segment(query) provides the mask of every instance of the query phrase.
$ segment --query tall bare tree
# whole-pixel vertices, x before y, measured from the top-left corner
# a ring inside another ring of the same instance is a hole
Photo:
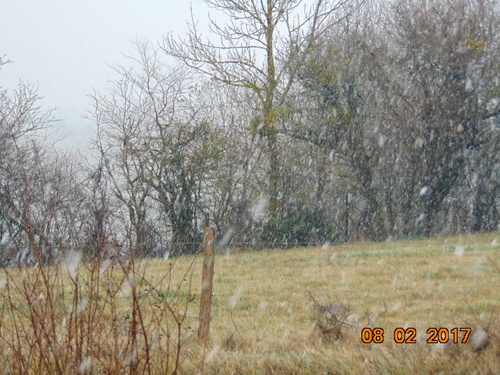
[[[267,141],[268,158],[269,217],[271,225],[276,221],[281,203],[279,185],[282,177],[278,144],[279,125],[286,115],[285,101],[308,54],[316,39],[322,36],[332,24],[336,15],[352,0],[317,0],[310,2],[299,0],[205,0],[206,4],[228,17],[228,22],[223,24],[211,19],[210,24],[212,34],[207,39],[200,33],[194,20],[190,23],[187,37],[178,39],[171,36],[164,39],[163,50],[168,54],[174,56],[188,66],[223,83],[250,90],[257,99],[259,114],[254,118],[252,126],[254,134],[259,135]]]

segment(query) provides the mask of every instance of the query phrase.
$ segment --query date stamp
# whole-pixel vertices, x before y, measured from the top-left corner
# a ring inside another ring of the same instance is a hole
[[[469,327],[455,327],[450,329],[446,328],[429,327],[426,332],[428,335],[425,342],[429,344],[445,344],[450,342],[455,343],[466,343],[473,329]],[[412,327],[405,328],[399,327],[392,332],[392,338],[396,344],[417,344],[417,329]],[[361,334],[361,341],[368,344],[373,343],[379,344],[384,342],[386,333],[384,329],[379,327],[371,328],[367,327],[362,329]]]

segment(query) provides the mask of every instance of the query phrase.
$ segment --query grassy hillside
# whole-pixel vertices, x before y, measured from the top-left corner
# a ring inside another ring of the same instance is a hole
[[[500,250],[497,233],[489,234],[384,243],[372,243],[315,248],[237,253],[223,252],[216,257],[215,268],[213,319],[211,325],[211,346],[205,349],[205,373],[277,373],[281,374],[410,373],[498,373],[500,369],[499,326],[500,320],[500,269]],[[342,326],[342,337],[336,340],[327,331],[325,335],[315,322],[328,323],[328,318],[314,307],[329,307],[330,304],[345,306],[351,314],[344,320],[352,327]],[[426,332],[429,327],[448,328],[474,327],[467,344],[433,344],[425,342],[432,336]],[[382,327],[385,332],[384,342],[379,344],[363,344],[360,331],[365,327]],[[487,350],[476,352],[472,344],[480,327],[488,328],[495,341]],[[415,327],[417,344],[395,344],[393,337],[394,330],[399,327]],[[199,365],[199,348],[195,347],[188,350],[195,360],[186,365],[186,369],[193,369]],[[161,264],[153,263],[149,268],[161,274]],[[198,271],[201,267],[197,263],[194,279],[199,280]]]
[[[498,374],[500,370],[500,258],[499,233],[477,235],[380,243],[371,243],[286,250],[243,252],[220,251],[216,256],[210,344],[199,344],[196,336],[201,280],[201,257],[147,260],[134,265],[132,278],[126,268],[100,267],[90,279],[91,268],[81,266],[79,276],[84,281],[78,289],[82,295],[92,295],[91,281],[103,283],[92,299],[99,308],[92,310],[92,304],[75,303],[67,271],[55,285],[61,290],[58,296],[75,308],[45,307],[47,313],[52,311],[55,336],[59,336],[73,349],[74,336],[86,337],[88,342],[80,347],[80,353],[70,358],[61,373],[71,373],[76,370],[82,373],[172,373],[177,362],[179,374],[407,374],[411,373],[448,374]],[[30,332],[35,308],[21,307],[20,289],[14,289],[15,275],[11,272],[2,284],[3,300],[0,333],[5,361],[21,345],[25,357],[36,344],[36,331]],[[384,329],[382,343],[362,343],[361,332],[366,327]],[[427,343],[432,337],[431,327],[440,329],[442,342],[449,334],[449,343]],[[5,339],[16,331],[11,327],[14,321],[26,331],[16,340]],[[81,315],[81,332],[66,326]],[[394,332],[401,327],[399,338],[417,343],[395,343]],[[26,365],[26,373],[40,371],[48,367]],[[473,328],[467,343],[462,342],[466,327]],[[22,368],[11,360],[10,369]],[[33,360],[43,356],[32,351]],[[95,322],[90,311],[97,311]],[[113,290],[109,280],[118,284]],[[63,317],[67,323],[61,328]]]

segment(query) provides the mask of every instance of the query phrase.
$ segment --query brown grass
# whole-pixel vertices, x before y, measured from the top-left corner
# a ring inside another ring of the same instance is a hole
[[[500,263],[499,246],[494,242],[499,233],[481,235],[379,243],[370,243],[316,248],[238,253],[222,253],[216,258],[214,291],[215,295],[212,325],[212,343],[205,369],[206,373],[334,374],[387,373],[399,374],[412,373],[498,373],[500,367],[498,338],[484,351],[477,354],[470,345],[457,344],[445,345],[426,343],[428,327],[484,327],[498,335],[498,328],[493,327],[499,320],[500,275],[488,257],[496,264]],[[321,303],[348,306],[352,313],[353,329],[346,329],[343,337],[331,343],[315,325],[315,311],[309,292]],[[359,336],[364,326],[381,327],[386,331],[383,344],[363,344]],[[395,344],[392,335],[397,327],[415,327],[417,331],[417,344]]]
[[[174,268],[165,260],[146,260],[136,265],[135,293],[123,280],[114,298],[108,296],[107,306],[99,316],[98,332],[92,336],[93,344],[103,342],[95,351],[88,346],[82,348],[81,361],[66,367],[62,373],[75,373],[83,369],[88,373],[146,373],[227,374],[496,374],[500,372],[500,285],[498,232],[467,236],[283,250],[244,252],[221,251],[216,257],[210,345],[199,345],[196,335],[202,257],[178,257]],[[23,321],[25,330],[31,327],[30,314],[22,314],[22,293],[12,285],[23,277],[11,272],[4,283],[0,335],[1,340],[25,345],[19,355],[26,356],[28,340],[13,328],[14,320]],[[489,345],[483,348],[478,335],[467,343],[430,344],[426,342],[430,335],[426,332],[429,327],[444,328],[471,327],[476,335],[483,331]],[[350,310],[350,314],[340,336],[328,336],[317,323],[317,306],[341,306]],[[121,328],[133,329],[131,323],[122,321],[126,312],[133,313],[134,307],[143,320],[136,317],[135,345],[130,332],[113,339],[113,319],[120,319]],[[385,332],[383,344],[366,344],[360,340],[363,327],[381,327]],[[399,327],[415,327],[417,344],[397,344],[392,333]],[[124,359],[123,351],[136,354],[138,364],[134,369]],[[157,344],[160,331],[169,336],[170,346]],[[147,340],[156,342],[147,350],[141,349]],[[60,327],[61,314],[57,313],[53,325]],[[124,270],[115,270],[115,278],[121,280]],[[1,355],[3,359],[16,349],[15,345]],[[112,343],[122,349],[122,353],[110,350]],[[178,366],[174,366],[177,351],[180,355]],[[41,365],[36,365],[43,373],[50,373]],[[100,288],[101,297],[107,295],[105,289]],[[60,298],[68,302],[68,292]],[[81,314],[88,314],[88,304]],[[167,355],[171,360],[166,368]],[[89,366],[81,366],[86,359]]]

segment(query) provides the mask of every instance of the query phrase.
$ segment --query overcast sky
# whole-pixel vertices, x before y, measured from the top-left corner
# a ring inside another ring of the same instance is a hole
[[[94,128],[92,122],[80,118],[88,109],[90,102],[86,96],[95,89],[104,90],[109,80],[114,78],[111,66],[128,64],[126,56],[134,53],[133,42],[139,39],[157,42],[167,33],[181,34],[185,32],[191,4],[196,15],[202,15],[208,12],[200,0],[81,0],[77,1],[61,0],[0,0],[0,56],[5,56],[14,63],[3,66],[0,72],[0,86],[12,90],[19,80],[38,84],[46,106],[57,107],[56,117],[62,120],[58,124],[63,134],[69,136],[63,144],[72,147],[76,145],[84,147]]]

